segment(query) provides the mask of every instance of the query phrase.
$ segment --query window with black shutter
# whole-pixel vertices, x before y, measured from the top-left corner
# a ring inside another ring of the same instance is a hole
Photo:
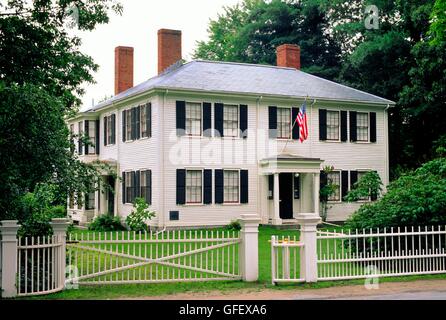
[[[141,108],[143,106],[139,106],[134,108],[135,110],[135,138],[136,140],[140,139],[141,135],[141,118],[140,120]]]
[[[212,204],[212,198],[213,194],[212,189],[212,170],[208,169],[205,169],[204,172],[204,188],[203,203],[206,204]]]
[[[116,142],[116,114],[112,114],[111,117],[111,139],[110,144],[115,144]]]
[[[203,106],[203,135],[206,137],[211,137],[212,135],[212,121],[211,119],[212,107],[211,103],[205,102],[204,102],[202,108]]]
[[[223,137],[224,135],[223,123],[224,115],[224,105],[221,103],[215,103],[214,106],[214,125],[215,133],[217,137]]]
[[[297,122],[295,123],[295,121],[297,118],[299,112],[299,108],[292,108],[292,113],[291,122],[292,124],[293,122],[294,126],[292,129],[292,139],[294,140],[298,140],[299,138],[300,131],[300,127]]]
[[[137,134],[136,135],[137,121],[137,110],[136,108],[132,108],[131,110],[130,108],[131,118],[131,140],[136,140]]]
[[[83,122],[81,121],[79,122],[78,123],[78,154],[81,155],[83,154],[83,145],[82,141],[83,137]]]
[[[323,141],[327,140],[327,110],[325,109],[319,109],[319,138],[322,142]]]
[[[358,171],[350,171],[350,190],[353,190],[354,189],[354,185],[358,180]]]
[[[90,121],[86,120],[84,122],[84,135],[87,140],[85,144],[84,145],[84,154],[87,155],[89,154],[90,142],[90,137],[91,137],[89,133],[90,133],[89,130],[90,127],[89,122]]]
[[[143,170],[141,171],[140,172],[140,197],[144,198],[146,202],[149,206],[152,202],[152,177],[151,170]]]
[[[215,203],[218,204],[222,204],[224,200],[224,179],[223,170],[221,169],[216,169],[215,172]]]
[[[176,101],[176,122],[177,136],[181,136],[185,135],[186,123],[186,118],[185,101]]]
[[[103,142],[104,146],[107,146],[108,144],[108,130],[107,132],[108,127],[107,122],[109,117],[105,116],[103,119]]]
[[[341,199],[342,201],[347,194],[349,190],[349,173],[350,172],[342,170],[344,171],[341,171]]]
[[[324,171],[320,171],[320,190],[322,190],[327,184],[327,173]],[[324,201],[328,201],[328,195],[321,195],[321,200]]]
[[[185,188],[186,184],[186,170],[184,169],[177,169],[176,172],[176,204],[181,205],[185,204],[186,200],[186,192]]]
[[[347,140],[347,111],[341,111],[341,140],[342,142],[346,142]]]
[[[246,105],[240,105],[240,125],[241,137],[243,138],[247,138],[248,134],[248,106]]]
[[[240,203],[244,204],[248,203],[249,197],[249,185],[248,170],[240,170]]]
[[[141,187],[140,181],[141,171],[136,171],[135,174],[135,179],[134,194],[134,198],[141,197],[141,192],[140,185]]]
[[[377,139],[376,114],[375,112],[370,112],[370,142],[376,143]]]
[[[122,203],[125,204],[126,202],[126,172],[122,172],[122,179],[121,183],[122,187]]]
[[[125,111],[122,111],[122,140],[124,143],[127,139],[127,135],[126,131],[127,125],[126,126],[127,114],[127,110],[123,110]]]
[[[352,142],[356,142],[357,140],[357,112],[355,111],[351,111],[349,112],[350,124],[350,141]]]
[[[100,121],[96,119],[95,124],[96,138],[94,144],[95,142],[95,150],[96,154],[100,155]]]
[[[269,132],[269,137],[272,138],[276,138],[277,136],[277,107],[275,106],[269,106],[268,110]]]

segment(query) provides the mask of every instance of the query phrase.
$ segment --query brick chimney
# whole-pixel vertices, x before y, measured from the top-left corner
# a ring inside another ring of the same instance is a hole
[[[296,45],[292,44],[284,44],[278,47],[277,48],[277,66],[282,67],[286,67],[295,68],[299,70],[301,66],[300,61],[300,47]]]
[[[133,87],[133,61],[134,51],[133,47],[119,46],[115,48],[115,95],[116,95],[128,89]]]
[[[159,29],[158,32],[158,74],[161,74],[164,70],[172,65],[178,61],[182,59],[182,34],[180,30]]]

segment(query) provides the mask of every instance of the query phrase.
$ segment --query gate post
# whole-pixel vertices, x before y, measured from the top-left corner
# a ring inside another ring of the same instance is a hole
[[[243,281],[251,282],[258,280],[258,227],[261,220],[257,215],[253,214],[242,214],[240,219],[241,229],[240,234],[241,240],[239,252],[239,265]]]
[[[321,221],[321,217],[313,213],[301,213],[295,218],[301,227],[301,241],[304,245],[303,248],[300,262],[301,276],[307,282],[317,282],[317,278],[318,274],[317,269],[317,226]]]
[[[59,287],[64,287],[66,278],[66,234],[68,227],[70,223],[69,219],[63,218],[53,218],[50,223],[53,229],[53,231],[58,243],[60,243],[59,251],[56,257],[56,261],[58,268],[57,267],[58,272],[57,276]]]
[[[0,222],[2,223],[0,230],[2,238],[1,243],[1,255],[2,253],[1,261],[2,265],[1,272],[1,286],[2,290],[1,295],[4,298],[8,298],[17,296],[17,288],[16,284],[17,278],[17,232],[20,227],[17,220],[4,220]]]

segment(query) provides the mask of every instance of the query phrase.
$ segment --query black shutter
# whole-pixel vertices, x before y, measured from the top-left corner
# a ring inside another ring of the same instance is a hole
[[[204,172],[204,179],[203,177],[204,183],[204,190],[203,203],[206,204],[212,204],[212,170],[208,169],[205,169]]]
[[[325,109],[319,109],[319,138],[322,142],[323,141],[327,140],[327,110]]]
[[[137,172],[133,171],[131,173],[131,202],[133,203],[135,199],[136,193],[136,173]]]
[[[269,122],[269,138],[276,138],[277,136],[277,107],[275,106],[269,106],[268,110]]]
[[[186,200],[186,194],[185,190],[186,186],[185,187],[186,181],[186,170],[184,169],[177,169],[176,174],[176,181],[177,185],[176,194],[176,203],[179,205],[185,204]]]
[[[294,195],[294,199],[300,199],[300,176],[298,176],[294,175],[294,184],[293,182],[294,189],[293,193]]]
[[[376,136],[377,132],[376,123],[376,113],[374,112],[370,112],[370,142],[376,142]]]
[[[221,103],[215,103],[214,106],[214,118],[215,116],[214,123],[214,127],[216,132],[216,136],[224,137],[223,136],[223,125],[224,109],[224,105]]]
[[[348,179],[348,175],[349,177],[348,171],[341,171],[341,201],[347,195],[348,191],[348,185],[349,187]]]
[[[140,139],[141,136],[140,131],[140,117],[141,111],[140,113],[141,107],[142,106],[139,106],[135,108],[135,115],[136,113],[135,120],[136,125],[135,128],[135,139]]]
[[[135,186],[134,191],[135,189],[135,197],[141,197],[142,193],[141,195],[140,177],[140,171],[136,171],[135,176]]]
[[[123,110],[125,111],[122,111],[122,140],[124,143],[127,139],[126,134],[126,116],[127,110]]]
[[[125,204],[126,202],[126,187],[125,180],[126,182],[125,177],[125,172],[122,172],[122,183],[121,181],[122,187],[122,203]]]
[[[112,126],[111,131],[111,144],[115,144],[116,142],[116,116],[117,115],[113,114],[110,116],[112,117],[111,126]]]
[[[297,117],[299,112],[299,108],[292,108],[292,114],[291,123],[295,125],[294,126],[292,130],[292,139],[297,140],[299,139],[300,128],[296,120]]]
[[[146,106],[146,123],[147,137],[151,137],[152,135],[152,112],[151,103],[147,103]]]
[[[89,145],[91,141],[90,142],[89,129],[89,120],[85,120],[84,123],[84,136],[88,137],[88,143],[85,143],[84,146],[84,154],[86,155],[90,154],[88,152]]]
[[[324,171],[320,171],[320,190],[322,190],[327,184],[327,173]],[[327,201],[329,197],[325,196],[322,198],[321,196],[321,200]]]
[[[346,142],[347,140],[347,111],[341,111],[341,140],[342,142]]]
[[[212,108],[211,103],[204,102],[203,105],[203,136],[210,137],[212,136],[212,132],[211,127],[212,127],[211,118],[211,110]]]
[[[352,190],[354,185],[358,180],[358,172],[356,171],[350,171],[350,190]]]
[[[246,105],[240,105],[240,112],[239,116],[240,120],[240,125],[241,137],[243,138],[247,138],[248,132],[247,133],[248,125],[248,106]]]
[[[274,197],[274,176],[275,175],[271,174],[269,175],[268,176],[268,199],[273,199]]]
[[[215,203],[220,204],[222,204],[224,200],[224,177],[223,170],[221,169],[216,169],[215,172]]]
[[[181,136],[185,135],[186,112],[185,107],[185,101],[176,101],[176,122],[177,136]]]
[[[79,122],[78,125],[78,154],[81,155],[82,155],[83,149],[82,139],[83,137],[82,126],[82,122]]]
[[[240,170],[240,203],[244,204],[248,203],[249,195],[249,187],[248,170]]]
[[[147,194],[148,192],[148,197],[147,202],[148,204],[152,204],[152,174],[151,170],[147,170],[146,173],[146,184],[148,189]]]
[[[104,117],[103,120],[103,136],[104,146],[108,145],[107,144],[107,121],[108,117]]]
[[[96,135],[95,148],[96,154],[100,154],[100,121],[98,120],[97,119],[95,123],[96,127]]]
[[[131,140],[136,140],[136,109],[138,108],[132,108],[131,111]]]
[[[374,192],[371,192],[370,196],[371,200],[372,201],[376,201],[378,197],[378,194]],[[374,172],[378,174],[379,173],[375,170],[373,170]]]
[[[352,142],[356,142],[357,140],[357,112],[353,111],[350,111],[350,141]]]

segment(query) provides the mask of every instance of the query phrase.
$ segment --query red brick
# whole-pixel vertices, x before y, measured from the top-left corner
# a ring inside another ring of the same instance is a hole
[[[115,48],[115,95],[128,89],[133,87],[133,64],[134,49],[131,47],[126,47],[120,46]]]
[[[182,59],[182,34],[180,30],[159,29],[158,32],[158,74],[161,74],[164,70],[172,65],[178,61]]]
[[[277,48],[277,66],[282,67],[288,67],[298,69],[300,69],[301,66],[300,61],[300,47],[296,45],[292,44],[284,44],[278,47]]]

